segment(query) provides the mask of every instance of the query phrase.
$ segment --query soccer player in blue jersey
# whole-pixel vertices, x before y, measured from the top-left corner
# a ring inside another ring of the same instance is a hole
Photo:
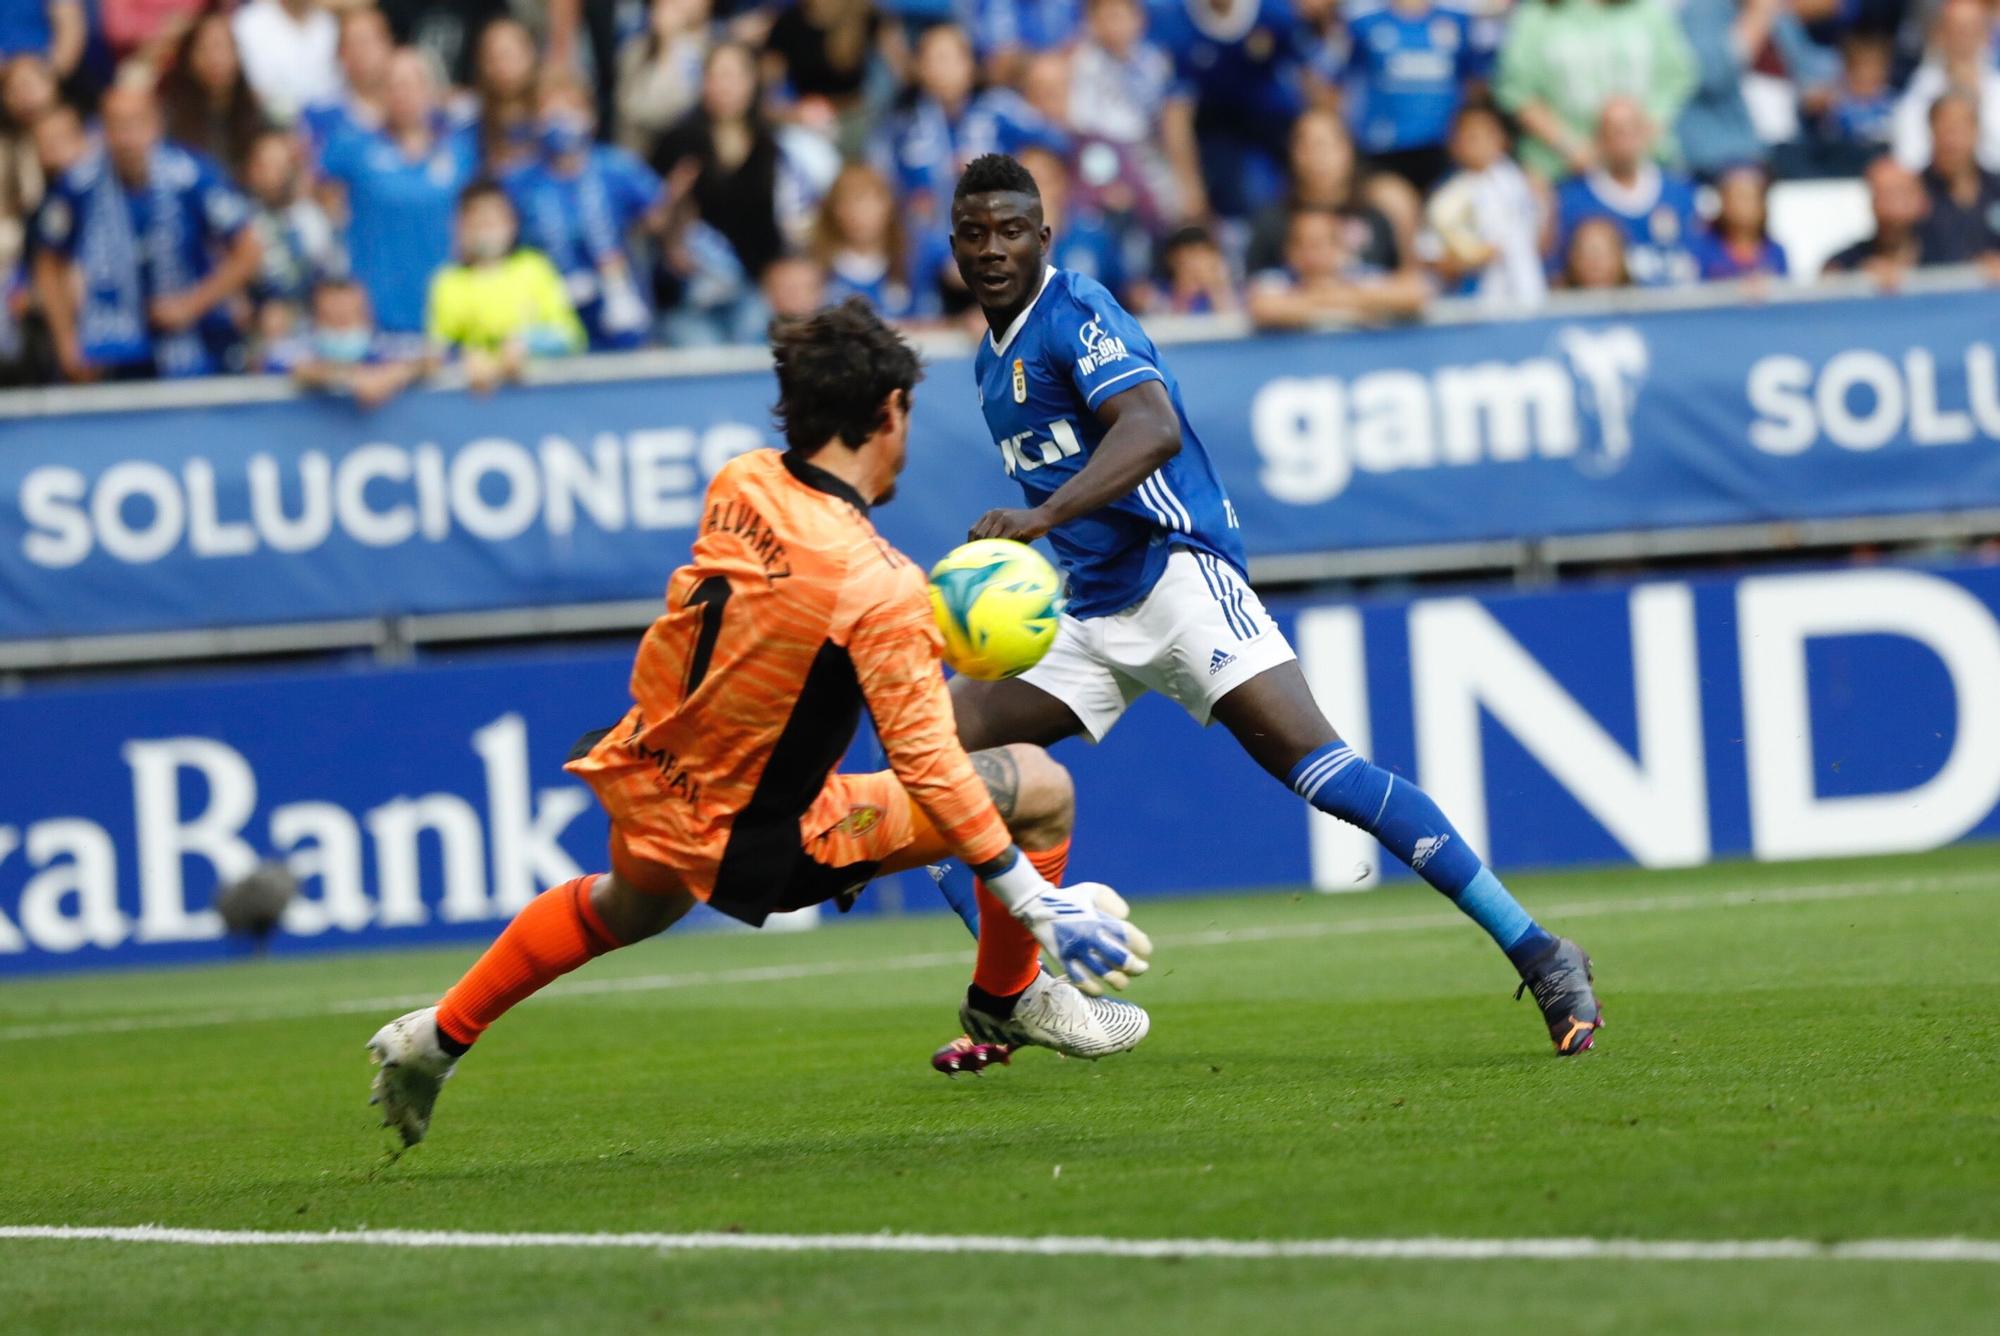
[[[1007,471],[1021,486],[1027,506],[990,511],[971,528],[972,538],[1048,539],[1068,579],[1071,600],[1053,648],[1034,670],[996,683],[957,677],[951,688],[961,742],[972,751],[1018,742],[1048,745],[1080,733],[1101,740],[1132,701],[1150,689],[1172,698],[1200,722],[1221,721],[1256,762],[1316,807],[1365,829],[1490,934],[1533,993],[1561,1056],[1588,1050],[1602,1018],[1584,951],[1537,926],[1423,790],[1360,757],[1338,737],[1315,702],[1294,654],[1248,583],[1237,517],[1186,412],[1179,387],[1143,329],[1099,282],[1046,264],[1050,240],[1033,177],[1014,159],[993,153],[972,161],[956,186],[951,213],[953,258],[991,327],[975,359],[979,401]],[[974,985],[961,1012],[971,1040],[1005,1043],[1012,1000]],[[981,938],[983,976],[998,944]],[[1023,933],[1015,946],[1028,962],[1035,944]]]

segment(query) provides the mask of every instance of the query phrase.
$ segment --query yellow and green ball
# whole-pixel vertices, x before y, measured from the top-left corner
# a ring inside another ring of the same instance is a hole
[[[957,672],[976,679],[995,680],[1016,676],[1039,662],[1055,639],[1064,598],[1061,578],[1053,566],[1032,547],[1012,540],[988,539],[966,543],[950,552],[930,570],[929,591],[934,617],[944,639],[944,661]]]

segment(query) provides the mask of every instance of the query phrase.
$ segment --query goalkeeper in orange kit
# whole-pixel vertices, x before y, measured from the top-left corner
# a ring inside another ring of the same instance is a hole
[[[711,482],[691,560],[669,579],[665,612],[645,634],[632,671],[633,708],[568,765],[592,787],[611,818],[610,870],[553,887],[528,905],[441,1002],[393,1020],[373,1036],[374,1100],[408,1145],[423,1139],[441,1083],[492,1022],[529,995],[596,956],[665,931],[699,900],[755,926],[774,913],[852,896],[878,875],[959,857],[983,878],[975,986],[1000,995],[1021,994],[1006,1039],[1089,1057],[1131,1048],[1148,1030],[1142,1009],[1091,994],[1145,970],[1150,947],[1110,888],[1085,884],[1058,892],[1074,815],[1069,775],[1039,747],[1015,744],[968,756],[959,744],[922,571],[875,533],[867,512],[890,497],[904,463],[911,394],[921,372],[915,353],[864,305],[856,301],[773,327],[779,422],[788,444],[733,459]],[[891,769],[864,775],[833,774],[867,707]],[[1041,973],[1037,947],[1048,951],[1061,974]]]

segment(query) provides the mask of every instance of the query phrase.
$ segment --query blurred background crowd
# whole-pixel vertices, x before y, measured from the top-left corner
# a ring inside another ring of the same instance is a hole
[[[1411,318],[1441,297],[1470,296],[1500,312],[1533,309],[1554,289],[1655,288],[1860,271],[1891,288],[1914,266],[1974,263],[2000,273],[2000,0],[1463,0],[996,0],[0,0],[0,383],[32,384],[274,371],[375,403],[451,360],[482,388],[516,376],[530,360],[597,350],[755,342],[769,318],[858,293],[911,327],[968,323],[971,303],[949,260],[946,213],[957,170],[984,151],[1014,153],[1041,183],[1059,265],[1093,274],[1140,312],[1241,312],[1266,329]],[[1831,255],[1790,255],[1771,208],[1773,184],[1842,180],[1856,224]]]

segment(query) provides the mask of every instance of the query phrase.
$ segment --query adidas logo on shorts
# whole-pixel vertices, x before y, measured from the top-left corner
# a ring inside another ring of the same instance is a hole
[[[1234,656],[1218,648],[1213,652],[1208,671],[1211,678],[1236,660]]]

